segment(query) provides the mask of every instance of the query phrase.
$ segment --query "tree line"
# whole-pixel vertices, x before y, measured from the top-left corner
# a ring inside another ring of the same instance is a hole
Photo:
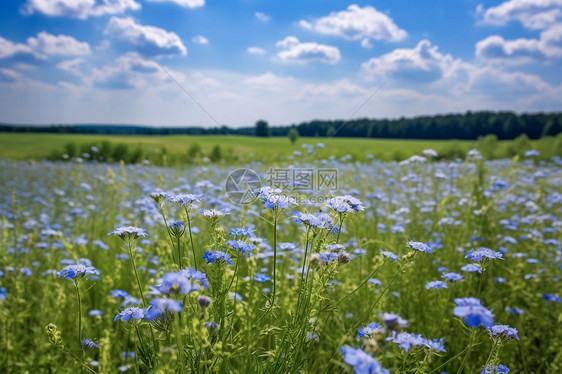
[[[296,130],[300,136],[323,137],[352,137],[414,139],[475,139],[488,134],[495,134],[499,140],[512,139],[524,134],[531,139],[537,139],[546,136],[554,136],[562,132],[562,113],[546,113],[518,114],[511,112],[469,111],[463,114],[450,114],[393,119],[375,119],[363,118],[346,121],[340,120],[315,120],[287,126],[276,126],[270,127],[266,121],[260,120],[252,127],[232,128],[225,126],[211,128],[195,127],[160,127],[88,124],[89,125],[55,125],[39,126],[0,124],[0,132],[70,133],[85,134],[153,135],[213,135],[288,136],[291,129]]]

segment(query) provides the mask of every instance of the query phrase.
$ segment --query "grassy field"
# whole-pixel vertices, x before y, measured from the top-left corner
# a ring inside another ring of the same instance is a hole
[[[65,145],[70,142],[74,142],[79,146],[83,144],[100,143],[104,141],[109,141],[113,143],[125,143],[131,147],[139,146],[148,151],[158,151],[164,146],[170,154],[185,153],[192,144],[199,144],[204,151],[210,151],[214,146],[218,145],[225,151],[240,155],[252,153],[256,156],[287,156],[298,150],[302,150],[302,144],[314,144],[321,142],[325,144],[327,153],[338,155],[350,154],[358,158],[364,158],[368,154],[373,154],[379,158],[390,159],[397,155],[407,157],[428,148],[433,148],[439,152],[445,148],[453,146],[458,147],[465,151],[476,146],[476,141],[451,141],[415,140],[337,138],[300,138],[295,145],[291,145],[288,139],[284,137],[261,138],[244,136],[122,136],[100,135],[46,134],[24,133],[26,134],[2,133],[0,137],[0,157],[18,159],[41,159],[47,157],[54,151],[62,151]],[[500,142],[501,146],[506,146],[509,142]]]

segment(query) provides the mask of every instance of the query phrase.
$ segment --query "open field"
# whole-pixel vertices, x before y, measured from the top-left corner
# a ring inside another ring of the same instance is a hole
[[[193,144],[197,144],[208,154],[217,145],[221,147],[223,153],[227,155],[231,154],[244,160],[251,159],[262,159],[269,160],[289,156],[295,151],[307,152],[301,148],[303,144],[315,144],[320,142],[325,144],[325,150],[317,150],[319,158],[331,155],[339,157],[350,154],[355,159],[366,160],[368,154],[374,155],[377,159],[388,160],[401,160],[428,148],[434,149],[440,154],[444,151],[453,149],[464,155],[468,150],[477,146],[477,141],[398,140],[394,139],[334,138],[299,138],[296,144],[292,145],[286,137],[275,137],[263,138],[243,136],[112,136],[60,134],[26,134],[0,133],[0,158],[27,159],[41,159],[49,156],[54,152],[62,152],[67,143],[74,143],[78,146],[96,144],[108,141],[114,144],[125,143],[131,148],[140,147],[145,153],[158,152],[164,147],[171,156],[185,154]],[[496,146],[498,154],[507,154],[507,149],[514,141],[500,141]],[[539,141],[531,141],[529,144],[538,145]]]
[[[0,161],[0,372],[5,373],[204,373],[442,373],[493,373],[505,373],[504,364],[515,373],[559,373],[562,368],[562,339],[560,281],[562,274],[562,209],[560,160],[539,165],[529,160],[434,162],[382,162],[356,163],[327,159],[292,163],[296,170],[337,169],[337,184],[295,185],[296,173],[286,181],[288,189],[281,193],[264,189],[259,197],[241,204],[224,190],[232,167],[214,164],[178,168],[101,163]],[[247,166],[263,176],[269,165],[250,162]]]

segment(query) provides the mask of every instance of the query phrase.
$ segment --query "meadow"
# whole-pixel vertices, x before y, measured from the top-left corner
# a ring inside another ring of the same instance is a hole
[[[97,156],[91,152],[92,145],[101,150],[108,147],[104,161],[124,161],[136,163],[147,159],[153,164],[161,166],[172,166],[204,163],[205,159],[209,159],[213,162],[242,163],[253,161],[273,162],[286,160],[300,153],[307,154],[311,148],[317,159],[345,156],[353,160],[366,161],[373,159],[385,161],[401,161],[421,152],[425,149],[433,149],[437,151],[440,158],[450,159],[463,158],[471,148],[477,148],[488,158],[503,158],[517,155],[522,156],[526,150],[533,149],[540,151],[542,159],[548,160],[553,156],[562,156],[562,136],[530,140],[524,136],[516,140],[496,141],[488,137],[478,141],[394,139],[312,137],[300,137],[294,145],[285,137],[266,137],[214,135],[196,136],[137,136],[19,133],[0,133],[0,158],[8,158],[22,160],[60,159],[66,153],[73,157],[81,157],[85,153],[92,157]],[[325,144],[324,149],[314,148],[317,143]]]
[[[328,139],[309,154],[289,154],[273,164],[249,160],[241,165],[206,164],[171,167],[137,164],[67,161],[0,160],[0,372],[12,373],[458,373],[562,373],[562,308],[560,289],[562,270],[562,159],[539,160],[538,152],[528,151],[512,159],[484,160],[477,150],[470,150],[465,158],[452,161],[437,161],[435,152],[423,148],[436,142],[395,145],[416,155],[403,161],[357,160],[344,154],[347,149],[374,154],[376,141]],[[272,153],[274,143],[281,149],[291,147],[287,139],[242,139],[255,152]],[[227,183],[233,170],[242,167],[254,171],[262,180],[252,182],[235,173],[237,189],[245,194],[242,201]],[[2,134],[2,154],[17,157],[17,138],[30,140],[33,135],[14,135],[11,141]],[[43,135],[19,155],[40,154],[51,143]],[[185,137],[166,137],[166,147],[184,149]],[[157,141],[153,138],[126,138],[122,141]],[[336,172],[330,180],[319,176]]]

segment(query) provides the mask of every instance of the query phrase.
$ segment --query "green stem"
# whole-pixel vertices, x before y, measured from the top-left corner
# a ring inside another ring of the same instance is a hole
[[[182,269],[182,256],[181,249],[180,238],[178,235],[177,239],[177,243],[178,257],[179,268]]]
[[[470,334],[470,339],[469,343],[467,347],[467,351],[461,363],[461,365],[458,370],[457,373],[458,374],[462,373],[463,368],[470,355],[472,348],[475,332],[475,330],[473,329]]]
[[[144,296],[137,269],[130,241],[127,241],[129,251],[129,255],[132,263],[137,284],[143,303],[143,307],[147,307],[148,306],[146,302],[145,296]]]
[[[74,284],[77,292],[78,306],[78,332],[79,346],[83,348],[82,341],[82,337],[81,333],[82,329],[82,322],[81,303],[81,297],[79,287],[77,283],[75,282]]]
[[[187,210],[186,209],[186,214],[188,223],[189,233],[191,246],[193,255],[194,267],[197,271],[197,263],[194,245],[192,233],[191,223],[189,215]]]
[[[180,312],[178,312],[178,315],[176,327],[176,341],[178,349],[178,359],[180,363],[180,367],[181,371],[179,372],[184,373],[185,371],[185,364],[183,356],[183,347],[181,333],[181,331]]]
[[[343,222],[345,218],[345,216],[342,212],[342,214],[340,214],[340,221],[338,229],[338,233],[336,243],[339,243],[340,236],[342,227],[343,226]]]
[[[274,214],[273,235],[273,247],[274,251],[273,270],[273,294],[272,303],[270,304],[274,305],[275,303],[276,291],[276,282],[277,278],[276,274],[277,254],[277,212],[275,207],[273,213]]]

